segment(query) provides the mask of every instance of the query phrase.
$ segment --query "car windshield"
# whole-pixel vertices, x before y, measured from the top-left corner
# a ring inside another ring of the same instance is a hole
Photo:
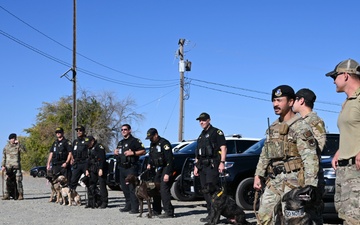
[[[195,151],[197,147],[197,141],[195,141],[182,148],[178,151],[175,153],[191,154],[195,154]]]
[[[256,143],[254,144],[242,153],[256,154],[260,154],[263,146],[264,146],[264,141],[265,143],[266,138],[264,138],[262,139]]]

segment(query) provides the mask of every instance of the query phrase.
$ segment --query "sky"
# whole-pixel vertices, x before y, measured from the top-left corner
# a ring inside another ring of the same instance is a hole
[[[119,100],[130,97],[136,101],[136,111],[144,115],[144,121],[132,124],[133,134],[149,146],[149,141],[145,140],[146,132],[151,126],[157,128],[160,135],[172,142],[178,141],[179,119],[179,72],[178,41],[185,38],[184,59],[192,62],[191,71],[185,73],[185,89],[183,139],[196,139],[201,131],[197,118],[201,112],[210,113],[212,125],[221,129],[226,135],[239,134],[245,137],[260,138],[264,136],[268,119],[273,122],[277,117],[274,113],[271,101],[271,91],[279,85],[288,84],[296,91],[302,88],[309,88],[316,93],[315,111],[324,119],[328,133],[338,133],[336,121],[346,94],[336,93],[333,79],[324,76],[341,61],[350,58],[360,61],[359,51],[360,21],[356,9],[360,7],[360,1],[310,0],[247,1],[231,0],[221,1],[189,0],[177,1],[161,0],[147,1],[143,0],[125,1],[77,0],[76,44],[77,54],[77,94],[84,90],[96,95],[106,91],[113,92]],[[0,0],[0,72],[1,76],[0,91],[0,122],[0,153],[7,142],[10,133],[26,136],[24,129],[32,127],[36,122],[36,117],[44,102],[54,103],[62,97],[72,95],[73,85],[63,74],[71,68],[73,57],[73,0],[52,1],[44,0],[26,1],[14,0],[10,1]]]

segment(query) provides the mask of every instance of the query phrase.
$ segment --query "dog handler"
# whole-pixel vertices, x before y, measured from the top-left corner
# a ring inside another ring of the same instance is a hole
[[[280,116],[273,124],[271,124],[266,132],[267,137],[258,162],[255,174],[253,187],[257,190],[262,190],[261,178],[265,178],[266,171],[268,175],[265,188],[260,200],[260,205],[258,213],[258,219],[260,224],[272,224],[273,219],[276,219],[273,214],[278,203],[281,203],[282,196],[294,188],[308,186],[317,187],[318,181],[317,175],[319,168],[319,159],[316,151],[317,145],[311,128],[301,117],[296,115],[292,110],[295,99],[295,94],[293,89],[287,85],[281,85],[272,90],[272,101],[275,114]],[[283,212],[284,217],[297,214],[299,212],[292,212],[288,214]]]
[[[360,67],[359,63],[352,59],[348,59],[339,63],[334,70],[325,75],[333,78],[337,93],[345,92],[346,98],[342,106],[342,109],[338,117],[337,123],[340,133],[339,148],[332,160],[332,166],[336,171],[335,207],[340,218],[344,220],[344,224],[359,224],[360,218],[359,200],[360,190],[359,191],[360,181],[360,128]]]
[[[26,151],[24,147],[19,143],[17,139],[17,135],[15,133],[11,133],[9,136],[9,141],[6,145],[3,150],[3,156],[1,166],[2,164],[2,171],[11,170],[16,174],[16,180],[17,190],[19,194],[18,199],[18,200],[22,200],[24,199],[23,195],[23,191],[22,178],[23,180],[21,169],[21,158],[20,156],[21,152],[25,152]],[[7,185],[6,184],[6,188],[5,193],[2,199],[3,200],[8,200],[10,199],[9,192]]]
[[[155,168],[156,173],[154,182],[160,182],[160,190],[161,198],[157,197],[154,197],[153,206],[154,211],[158,214],[160,218],[174,218],[174,208],[171,202],[171,196],[170,189],[173,183],[173,175],[172,177],[173,170],[173,157],[172,148],[170,142],[164,138],[163,138],[158,135],[158,131],[154,128],[150,128],[147,132],[146,140],[148,138],[151,142],[150,146],[149,159],[149,164],[147,165],[147,169]],[[165,213],[161,215],[161,200],[162,202]]]
[[[195,154],[195,159],[196,163],[194,169],[194,175],[200,177],[200,181],[202,189],[208,183],[218,184],[219,180],[219,174],[222,173],[225,168],[226,153],[227,151],[226,145],[226,141],[223,133],[220,129],[213,127],[210,123],[210,116],[208,113],[202,112],[196,120],[198,120],[200,125],[203,129],[197,140],[198,145]],[[207,205],[208,214],[206,218],[201,218],[200,221],[203,222],[209,222],[210,218],[211,203],[212,199],[210,194],[204,194]]]

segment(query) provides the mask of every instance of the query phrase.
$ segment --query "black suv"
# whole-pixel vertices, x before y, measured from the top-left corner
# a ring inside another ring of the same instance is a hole
[[[226,170],[220,180],[225,181],[228,194],[234,197],[239,206],[246,210],[251,210],[253,206],[255,191],[253,188],[253,178],[261,151],[264,144],[265,139],[262,139],[241,154],[233,154],[227,155],[225,166]],[[326,144],[322,153],[322,158],[321,163],[324,169],[326,186],[325,188],[326,192],[324,198],[325,208],[325,212],[332,212],[334,207],[333,203],[334,187],[334,171],[331,167],[331,158],[337,150],[339,145],[339,134],[327,134]],[[183,192],[188,196],[201,197],[201,188],[199,178],[193,175],[194,159],[188,159],[184,164],[182,172],[182,180],[179,182]]]
[[[174,199],[184,201],[195,200],[196,196],[184,193],[180,183],[181,177],[181,173],[184,163],[187,158],[195,158],[195,151],[197,147],[197,141],[193,141],[193,142],[176,152],[173,153],[174,157],[174,173],[175,181],[171,188],[171,194]],[[229,136],[225,136],[227,148],[228,150],[228,154],[236,154],[241,153],[259,140],[260,139],[248,138],[244,138],[239,135],[233,135]],[[149,156],[145,154],[145,156],[140,157],[140,161],[142,161],[142,171],[144,171],[148,162]]]

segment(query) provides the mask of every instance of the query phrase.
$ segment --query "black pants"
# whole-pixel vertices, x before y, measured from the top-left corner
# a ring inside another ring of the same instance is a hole
[[[70,185],[70,189],[75,190],[78,184],[78,182],[82,174],[85,174],[86,170],[86,161],[81,161],[83,162],[76,162],[72,167],[72,172]]]
[[[137,165],[133,165],[129,168],[120,167],[120,182],[121,188],[125,197],[125,208],[127,209],[131,209],[131,211],[138,211],[139,209],[139,202],[135,194],[135,186],[132,184],[127,184],[125,183],[125,179],[128,175],[132,174],[133,175],[138,176],[138,167]]]
[[[69,184],[71,180],[71,170],[70,166],[68,166],[64,168],[62,166],[63,163],[54,163],[52,166],[52,173],[55,177],[54,177],[55,179],[58,176],[62,175],[66,177]]]
[[[219,183],[219,175],[218,168],[219,164],[217,162],[217,164],[205,166],[203,165],[199,172],[200,183],[202,188],[208,183],[217,184]],[[210,194],[204,194],[204,198],[207,204],[207,209],[209,214],[210,213],[211,207],[211,202],[212,202]]]
[[[99,178],[98,173],[99,172],[92,172],[91,170],[90,174],[89,185],[88,190],[89,200],[96,198],[95,195],[98,193],[95,193],[97,189],[97,184],[99,184],[99,188],[100,196],[101,203],[105,203],[107,206],[108,202],[108,192],[106,186],[106,175],[100,176]],[[92,204],[89,205],[92,206]]]
[[[170,189],[173,183],[173,178],[171,175],[168,182],[164,182],[163,180],[165,173],[164,174],[164,169],[162,169],[158,171],[157,170],[154,181],[160,183],[160,196],[157,196],[153,197],[153,209],[156,213],[160,214],[162,210],[161,209],[161,201],[162,203],[164,212],[169,215],[173,215],[174,213],[174,208],[171,202],[171,196]]]

